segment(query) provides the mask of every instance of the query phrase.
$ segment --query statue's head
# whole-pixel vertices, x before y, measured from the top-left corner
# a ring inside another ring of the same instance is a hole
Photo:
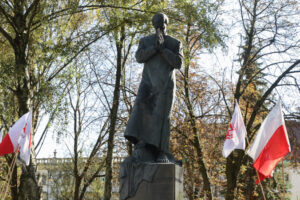
[[[167,26],[169,22],[169,20],[167,16],[165,14],[161,13],[158,13],[154,15],[152,19],[152,23],[155,29],[159,29],[164,33],[162,34],[166,35]]]

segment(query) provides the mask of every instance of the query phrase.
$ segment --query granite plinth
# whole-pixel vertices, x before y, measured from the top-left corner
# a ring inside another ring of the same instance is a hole
[[[158,167],[153,177],[152,182],[144,181],[141,182],[134,197],[128,198],[128,200],[183,200],[183,172],[182,167],[174,164],[162,164],[158,163],[150,165],[157,165]]]

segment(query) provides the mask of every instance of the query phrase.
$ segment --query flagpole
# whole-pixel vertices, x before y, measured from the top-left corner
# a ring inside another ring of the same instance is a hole
[[[256,172],[257,177],[259,181],[260,188],[261,188],[264,200],[266,200],[265,194],[260,178],[258,172],[256,168],[254,168]],[[247,134],[246,137],[245,137],[249,147],[250,144],[248,138]]]
[[[282,160],[282,174],[283,188],[283,197],[285,200],[285,187],[284,176],[284,172],[283,159]]]
[[[11,163],[10,164],[6,179],[4,180],[8,180],[10,175],[13,163],[14,159],[15,159],[15,155],[14,155]],[[6,185],[3,185],[3,188],[2,186],[0,192],[1,198],[1,200],[3,195],[1,194],[4,192]]]
[[[258,181],[259,179],[259,184],[261,188],[264,200],[266,200],[265,193],[264,195],[264,190],[262,184],[257,170],[255,169],[257,175]]]
[[[16,160],[17,155],[19,151],[19,147],[15,154],[12,161],[8,174],[8,180],[6,186],[3,187],[6,189],[2,191],[2,188],[1,190],[1,195],[4,191],[5,192],[3,198],[0,198],[4,200],[6,199],[6,198],[8,187],[9,187],[12,176],[13,170],[15,166]]]

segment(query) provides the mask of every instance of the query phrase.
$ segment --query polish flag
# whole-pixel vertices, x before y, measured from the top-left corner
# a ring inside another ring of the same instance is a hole
[[[225,158],[235,149],[245,149],[245,138],[247,133],[246,130],[243,120],[242,116],[238,103],[236,102],[235,110],[234,111],[231,122],[230,123],[229,128],[227,132],[226,137],[224,144],[222,153]]]
[[[257,184],[264,179],[272,177],[272,173],[275,167],[280,160],[284,158],[285,155],[291,151],[288,137],[283,116],[282,111],[281,104],[282,103],[278,102],[268,115],[262,124],[253,143],[251,147],[248,151],[248,155],[253,158],[254,163],[253,166],[257,171],[259,175],[257,179],[256,184]]]
[[[22,116],[10,129],[8,133],[5,136],[0,144],[0,156],[15,152],[20,151],[20,159],[24,161],[26,165],[29,165],[30,157],[31,136],[32,118],[32,111],[30,111]]]

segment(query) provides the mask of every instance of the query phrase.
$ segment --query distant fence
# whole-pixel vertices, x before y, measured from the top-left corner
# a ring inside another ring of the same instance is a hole
[[[71,163],[73,162],[73,158],[38,158],[37,160],[36,158],[37,164],[45,164],[43,165],[51,164],[49,165],[58,164],[66,164]],[[121,163],[124,159],[124,157],[113,157],[113,163]],[[85,162],[89,159],[87,158],[80,158],[81,163],[82,162]],[[94,158],[97,159],[102,160],[105,158]]]

